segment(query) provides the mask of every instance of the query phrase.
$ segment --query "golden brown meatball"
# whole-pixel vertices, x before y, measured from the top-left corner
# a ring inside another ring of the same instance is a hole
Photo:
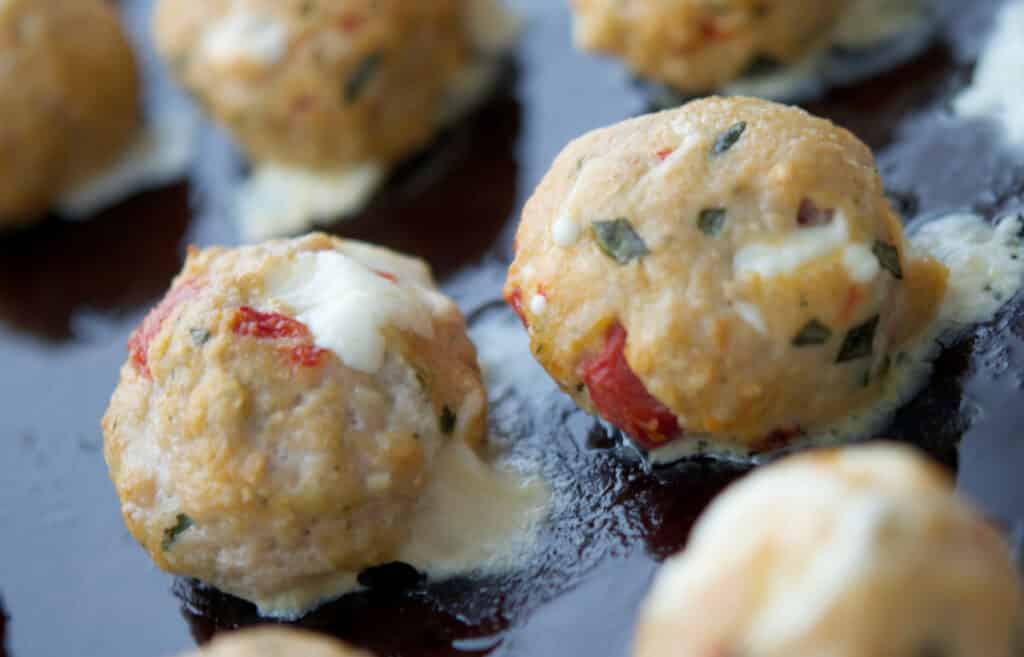
[[[633,653],[635,657],[683,657],[729,655],[753,657],[919,657],[935,655],[946,657],[1011,657],[1020,654],[1015,646],[1021,627],[1022,591],[1006,542],[968,504],[955,496],[949,478],[922,456],[907,447],[882,445],[805,454],[773,464],[740,481],[715,500],[699,521],[684,552],[670,560],[660,569],[640,616]]]
[[[759,56],[782,62],[792,61],[818,44],[848,5],[848,0],[817,0],[812,2],[782,0],[571,0],[575,16],[574,39],[580,48],[620,56],[635,73],[669,84],[680,90],[697,92],[715,89],[741,75]]]
[[[709,441],[724,449],[746,452],[774,447],[821,429],[876,400],[883,391],[891,352],[930,319],[944,292],[947,272],[937,261],[909,258],[901,225],[886,199],[869,149],[848,132],[800,110],[760,100],[712,98],[596,131],[572,142],[558,157],[524,209],[517,237],[517,253],[504,292],[529,329],[534,356],[581,406],[602,416],[650,449],[672,440]]]
[[[253,159],[320,169],[338,168],[366,162],[394,163],[425,144],[440,124],[449,83],[465,65],[470,45],[463,15],[465,0],[433,0],[426,2],[390,0],[160,0],[154,22],[157,45],[178,78],[235,137]]]
[[[367,653],[352,648],[340,642],[319,634],[282,627],[261,627],[219,635],[212,641],[198,650],[180,657],[368,657]]]
[[[0,228],[24,224],[40,216],[63,192],[114,161],[135,138],[140,120],[139,82],[134,55],[111,4],[103,0],[7,0],[0,4]]]
[[[294,617],[349,587],[360,570],[391,561],[408,536],[416,505],[436,471],[442,447],[454,442],[479,447],[485,430],[486,400],[474,352],[458,308],[437,290],[425,263],[372,246],[316,235],[231,250],[220,248],[194,251],[163,301],[149,314],[130,339],[130,356],[103,421],[106,460],[130,531],[162,569],[198,579],[258,604],[267,615]]]

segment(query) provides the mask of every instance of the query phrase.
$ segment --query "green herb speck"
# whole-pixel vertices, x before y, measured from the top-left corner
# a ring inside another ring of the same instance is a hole
[[[875,241],[872,248],[874,254],[883,268],[891,273],[893,277],[899,280],[903,280],[903,275],[899,252],[896,246],[880,241]]]
[[[173,545],[182,533],[186,531],[194,525],[193,520],[188,516],[184,514],[178,514],[176,518],[176,523],[172,526],[164,530],[163,539],[161,545],[163,551],[168,551]]]
[[[382,62],[383,58],[380,53],[373,53],[366,56],[357,66],[355,70],[346,83],[344,89],[344,99],[347,104],[351,104],[357,101],[377,72]]]
[[[211,336],[210,332],[208,330],[199,328],[193,328],[189,330],[194,346],[201,347],[208,342]]]
[[[723,229],[727,215],[727,210],[724,208],[709,208],[701,211],[698,217],[698,227],[704,234],[710,237],[718,237]]]
[[[717,138],[711,152],[712,156],[718,156],[730,150],[740,139],[744,133],[747,127],[747,122],[739,122],[730,127]]]
[[[592,227],[595,239],[602,252],[622,265],[628,264],[635,259],[648,255],[650,251],[643,240],[637,233],[628,219],[621,218],[611,221],[601,221],[593,222]]]
[[[808,322],[792,340],[793,346],[798,347],[817,346],[826,344],[831,339],[832,330],[827,326],[815,318]]]
[[[457,422],[457,417],[449,406],[445,405],[440,416],[440,429],[443,434],[450,435],[454,432]]]
[[[843,363],[869,357],[873,352],[873,344],[880,318],[878,314],[864,323],[850,330],[847,334],[836,360],[837,365]]]

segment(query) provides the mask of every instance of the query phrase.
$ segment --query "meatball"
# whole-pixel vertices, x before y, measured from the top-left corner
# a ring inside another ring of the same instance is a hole
[[[368,657],[367,653],[356,650],[335,640],[319,634],[282,627],[265,627],[237,631],[217,636],[213,641],[196,651],[181,657]]]
[[[0,3],[0,153],[0,228],[22,225],[39,218],[62,193],[114,161],[134,139],[140,120],[140,84],[134,56],[113,6],[104,0],[8,0]]]
[[[432,477],[442,447],[457,440],[474,449],[480,446],[485,430],[486,400],[474,350],[457,307],[437,290],[425,263],[368,245],[314,234],[303,238],[236,249],[191,250],[184,268],[167,294],[129,339],[130,356],[103,420],[105,456],[128,529],[163,570],[197,579],[258,604],[265,614],[292,618],[348,587],[362,569],[394,560],[395,551],[405,542],[417,501]]]
[[[824,428],[877,400],[884,391],[892,353],[933,316],[944,292],[948,270],[934,260],[909,257],[900,221],[886,200],[870,151],[850,133],[800,110],[760,100],[711,98],[593,132],[571,143],[559,156],[524,209],[504,294],[529,329],[533,353],[562,388],[587,410],[599,414],[649,449],[681,437],[747,453],[781,446]]]
[[[848,0],[819,0],[815,2],[792,0],[734,0],[727,2],[698,0],[570,0],[575,13],[574,36],[579,48],[619,56],[637,74],[663,82],[683,91],[698,92],[714,89],[740,76],[760,58],[778,62],[791,62],[818,44],[849,4]]]
[[[669,560],[656,576],[650,595],[641,612],[633,652],[636,657],[743,655],[754,657],[849,657],[878,656],[1011,657],[1021,624],[1022,589],[1005,541],[969,505],[954,495],[950,480],[936,467],[908,447],[880,445],[807,454],[790,458],[747,477],[718,497],[698,522],[685,552]]]
[[[463,9],[469,0],[432,0],[428,3],[396,0],[160,0],[154,20],[156,43],[177,77],[219,122],[223,122],[253,159],[316,169],[336,169],[366,162],[393,163],[413,153],[430,139],[441,122],[448,86],[465,64],[471,47]]]

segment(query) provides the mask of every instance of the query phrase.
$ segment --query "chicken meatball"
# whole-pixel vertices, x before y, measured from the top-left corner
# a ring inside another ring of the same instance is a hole
[[[315,234],[303,238],[236,249],[191,250],[184,268],[167,294],[130,337],[130,356],[103,420],[105,456],[128,529],[163,570],[197,579],[257,604],[266,615],[293,617],[340,593],[363,569],[391,561],[407,537],[416,503],[433,476],[441,448],[456,440],[476,449],[484,438],[486,401],[474,349],[466,335],[463,318],[452,301],[437,291],[425,263],[368,245]]]
[[[140,84],[135,59],[113,6],[104,0],[8,0],[0,3],[0,193],[0,228],[22,225],[40,217],[61,194],[114,161],[133,140],[140,122]]]
[[[449,83],[465,65],[470,50],[464,8],[470,0],[432,0],[428,2],[386,0],[160,0],[155,17],[155,32],[158,48],[170,64],[175,75],[234,136],[253,159],[316,169],[334,169],[366,162],[394,163],[418,149],[430,139],[441,121]]]
[[[663,565],[640,615],[633,654],[637,657],[741,655],[752,657],[853,657],[876,656],[1013,657],[1021,628],[1022,591],[1006,542],[968,504],[954,495],[950,481],[940,470],[910,448],[880,445],[807,454],[787,459],[743,479],[715,500],[695,527],[686,550]]]
[[[890,353],[932,317],[945,289],[947,270],[934,260],[910,258],[900,222],[887,201],[870,151],[850,133],[800,110],[760,100],[711,98],[593,132],[571,143],[559,156],[524,209],[504,294],[529,329],[533,353],[555,380],[587,410],[598,413],[648,449],[679,438],[746,453],[777,447],[821,429],[880,398],[890,366]]]
[[[223,634],[198,650],[180,657],[368,657],[367,653],[357,650],[323,635],[281,627],[262,627]]]
[[[849,4],[848,0],[819,0],[813,3],[794,0],[628,0],[570,0],[575,14],[574,31],[575,42],[581,49],[620,56],[636,74],[660,81],[683,91],[698,92],[714,89],[742,75],[759,58],[780,62],[791,62],[819,43]]]

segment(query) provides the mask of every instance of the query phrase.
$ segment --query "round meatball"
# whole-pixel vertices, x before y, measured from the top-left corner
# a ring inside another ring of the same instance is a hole
[[[141,116],[139,79],[134,56],[113,6],[104,0],[8,0],[0,3],[0,126],[0,228],[24,224],[38,218],[62,193],[113,162],[135,137]]]
[[[338,168],[364,162],[394,163],[426,144],[439,125],[449,83],[464,66],[469,53],[468,33],[463,18],[464,0],[432,0],[428,2],[386,0],[160,0],[154,19],[157,45],[176,76],[235,137],[253,159],[320,169]]]
[[[218,635],[213,641],[194,652],[189,653],[180,657],[368,657],[367,653],[357,650],[326,636],[279,626],[273,627],[266,626]]]
[[[752,657],[853,657],[876,656],[1013,657],[1021,626],[1022,591],[1006,542],[969,505],[954,495],[950,481],[940,470],[908,447],[881,445],[806,454],[784,460],[745,478],[716,499],[698,522],[685,552],[669,560],[660,570],[640,616],[633,654],[637,657],[744,655]]]
[[[890,369],[890,354],[932,316],[945,288],[947,270],[935,261],[909,258],[900,222],[887,203],[870,151],[850,133],[802,111],[759,100],[711,98],[593,132],[571,143],[559,156],[524,209],[504,294],[528,328],[535,357],[583,408],[599,414],[649,449],[676,438],[711,439],[719,446],[747,452],[772,448],[821,429],[878,399]]]
[[[795,59],[817,45],[849,4],[849,0],[819,0],[812,2],[793,0],[734,0],[727,2],[699,0],[570,0],[575,13],[574,34],[578,48],[620,56],[637,74],[663,82],[683,91],[696,92],[712,90],[740,76],[760,58],[784,63]]]
[[[439,450],[451,440],[478,447],[485,430],[486,401],[474,349],[466,334],[463,318],[452,301],[437,291],[425,263],[375,247],[318,235],[236,249],[193,250],[168,294],[129,339],[130,356],[103,421],[105,457],[130,531],[162,569],[198,579],[258,604],[266,615],[295,616],[337,593],[360,570],[390,561],[406,539],[415,504],[432,475]]]

